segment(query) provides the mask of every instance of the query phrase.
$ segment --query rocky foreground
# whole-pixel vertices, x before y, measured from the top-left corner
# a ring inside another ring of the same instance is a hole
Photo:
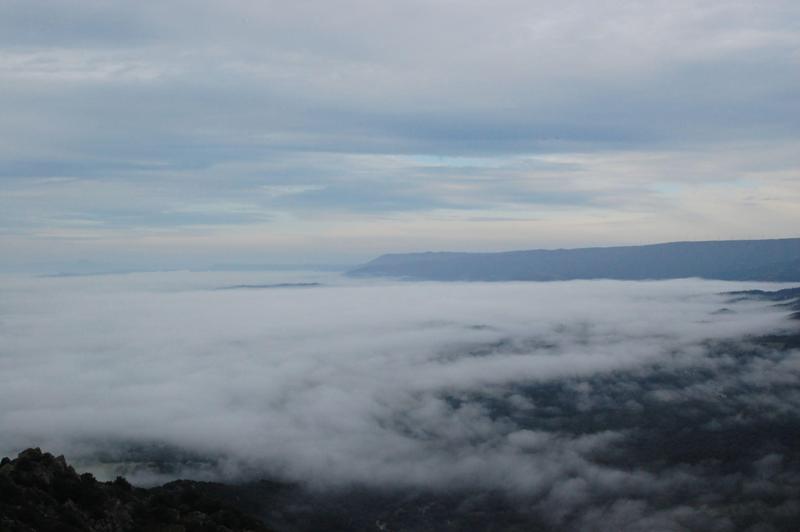
[[[204,493],[197,483],[185,481],[172,482],[160,487],[150,489],[136,488],[119,476],[114,482],[99,482],[89,473],[79,474],[60,456],[56,457],[37,448],[24,451],[15,459],[3,458],[0,464],[0,529],[4,532],[123,532],[133,531],[178,532],[222,532],[247,531],[258,532],[271,530],[259,521]]]

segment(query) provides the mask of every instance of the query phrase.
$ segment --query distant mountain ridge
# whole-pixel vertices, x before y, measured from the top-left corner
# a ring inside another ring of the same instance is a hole
[[[585,279],[609,279],[626,280],[671,279],[693,277],[724,280],[751,281],[800,282],[800,238],[785,239],[678,242],[647,245],[544,250],[545,249],[486,253],[450,252],[430,252],[383,255],[347,273],[352,276],[384,276],[423,280],[458,281],[547,281]]]

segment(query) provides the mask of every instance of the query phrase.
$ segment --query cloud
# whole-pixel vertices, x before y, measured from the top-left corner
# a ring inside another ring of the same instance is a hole
[[[51,252],[47,239],[38,239],[26,212],[45,210],[35,227],[46,234],[62,233],[72,217],[93,220],[114,237],[98,248],[58,252],[62,261],[124,253],[121,240],[164,263],[167,258],[134,238],[143,225],[185,235],[169,245],[189,247],[199,224],[218,254],[228,248],[218,229],[238,240],[251,231],[281,233],[326,234],[343,214],[372,226],[371,246],[341,240],[340,251],[360,260],[406,243],[395,234],[411,230],[422,246],[431,235],[440,234],[436,246],[478,246],[433,219],[446,213],[489,234],[479,246],[520,247],[507,230],[474,220],[535,215],[539,223],[526,228],[529,245],[585,243],[605,244],[651,240],[631,228],[639,226],[662,241],[685,237],[687,228],[677,220],[698,215],[704,223],[690,222],[694,238],[743,237],[763,226],[767,236],[792,236],[797,218],[766,200],[746,203],[724,195],[726,186],[757,174],[751,197],[792,195],[797,173],[797,107],[798,10],[794,2],[776,1],[762,7],[738,2],[655,2],[643,7],[626,2],[459,2],[420,1],[375,3],[351,0],[320,6],[241,1],[221,7],[213,2],[120,3],[77,0],[63,5],[10,1],[0,3],[0,74],[4,85],[0,178],[2,197],[45,179],[74,177],[103,192],[103,201],[77,203],[57,187],[49,189],[47,205],[28,201],[18,208],[2,205],[4,231],[26,241],[23,247],[5,238],[2,245],[15,247],[15,267],[23,268]],[[163,215],[176,203],[208,206],[210,196],[223,204],[250,202],[264,215],[196,220]],[[702,205],[719,204],[725,212],[705,212],[691,203],[694,191],[676,200],[668,192],[672,187],[702,187]],[[428,223],[399,229],[384,218],[405,215],[424,217]],[[283,245],[276,248],[287,260],[315,252],[310,243],[301,249]],[[306,187],[304,192],[275,198],[262,187]],[[418,161],[458,160],[457,166],[433,169]],[[742,223],[734,235],[725,234],[731,210]],[[112,211],[127,203],[136,216],[115,216]],[[783,166],[784,180],[774,174],[774,166]],[[729,164],[735,157],[749,168]],[[563,215],[579,221],[561,224]]]
[[[789,326],[785,309],[761,301],[730,304],[720,292],[745,287],[739,283],[685,280],[664,282],[458,283],[349,284],[337,278],[321,277],[322,286],[265,290],[209,290],[221,286],[295,280],[264,273],[181,273],[75,278],[3,277],[0,331],[0,417],[2,454],[37,444],[96,469],[120,467],[140,483],[176,476],[238,480],[266,475],[337,489],[355,484],[385,488],[506,491],[555,528],[603,521],[633,530],[718,523],[730,504],[755,504],[764,490],[785,501],[798,477],[795,465],[776,468],[769,464],[796,461],[792,438],[796,431],[798,351],[781,349],[776,341],[748,344],[743,337],[769,334]],[[734,313],[715,313],[722,305],[736,309]]]

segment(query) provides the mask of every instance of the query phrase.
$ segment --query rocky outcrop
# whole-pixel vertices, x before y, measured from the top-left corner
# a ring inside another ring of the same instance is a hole
[[[270,530],[259,521],[208,495],[196,482],[176,481],[157,488],[147,489],[133,487],[121,476],[112,482],[99,482],[89,473],[79,474],[60,456],[56,457],[37,448],[24,451],[15,459],[3,458],[0,464],[0,529],[4,532],[129,532],[138,531],[171,532],[224,532],[245,531],[260,532]]]

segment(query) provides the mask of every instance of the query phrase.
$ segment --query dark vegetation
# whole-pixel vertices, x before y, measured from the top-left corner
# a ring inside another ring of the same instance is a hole
[[[752,299],[772,301],[778,302],[782,306],[793,311],[790,317],[796,320],[800,320],[800,288],[789,288],[775,291],[754,290],[730,292],[729,295],[735,296],[734,302],[738,300],[747,299]]]
[[[4,458],[0,466],[0,530],[7,532],[124,532],[132,531],[191,532],[229,532],[240,531],[265,532],[270,530],[256,519],[209,495],[201,483],[178,481],[153,489],[135,488],[120,476],[114,482],[98,482],[90,473],[78,474],[61,456],[56,457],[37,448],[24,451],[15,459]]]

